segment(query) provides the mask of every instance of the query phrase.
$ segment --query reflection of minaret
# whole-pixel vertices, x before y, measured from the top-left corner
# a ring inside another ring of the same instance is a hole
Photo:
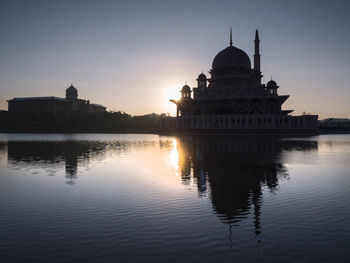
[[[204,171],[202,162],[203,162],[202,152],[198,149],[198,144],[197,147],[195,151],[195,157],[194,155],[195,161],[193,161],[193,176],[196,181],[199,195],[203,195],[206,192],[207,188],[207,184],[206,171]]]
[[[187,148],[186,145],[181,145],[177,144],[177,150],[179,154],[179,169],[181,174],[182,182],[185,185],[189,185],[191,182],[191,164],[190,157],[186,151]]]
[[[69,180],[65,182],[70,185],[71,185],[75,184],[74,180],[72,180],[77,178],[78,161],[77,154],[76,154],[73,149],[72,151],[69,151],[65,152],[64,157],[65,155],[65,167],[66,179],[68,179]]]
[[[252,192],[252,202],[254,206],[254,223],[255,233],[257,237],[261,232],[261,227],[260,216],[261,212],[260,209],[261,209],[260,205],[261,201],[261,197],[262,193],[261,194],[261,189],[260,187],[255,189]]]
[[[202,169],[199,174],[198,183],[199,191],[204,193],[206,190],[206,176],[204,171]]]

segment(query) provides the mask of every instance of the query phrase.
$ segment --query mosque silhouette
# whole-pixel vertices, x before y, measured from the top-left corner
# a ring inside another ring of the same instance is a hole
[[[162,120],[162,132],[175,134],[184,133],[286,133],[299,133],[312,134],[318,132],[318,115],[309,115],[293,116],[289,114],[294,110],[283,110],[282,105],[288,99],[289,95],[278,95],[279,86],[272,78],[266,85],[262,83],[262,78],[260,58],[260,42],[258,29],[255,33],[255,42],[254,66],[252,69],[249,56],[242,50],[232,45],[232,30],[230,30],[230,39],[229,46],[218,53],[213,60],[209,78],[202,72],[197,79],[197,87],[192,88],[186,84],[181,90],[181,100],[169,100],[176,105],[176,117],[167,117]]]

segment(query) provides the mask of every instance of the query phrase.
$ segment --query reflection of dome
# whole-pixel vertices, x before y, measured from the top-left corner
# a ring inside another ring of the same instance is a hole
[[[205,74],[201,73],[198,77],[197,80],[207,80],[207,78]]]
[[[270,88],[276,88],[277,87],[277,83],[273,80],[272,79],[267,83],[267,87]]]
[[[184,87],[183,85],[182,92],[191,92],[191,88],[186,84]]]
[[[233,46],[229,46],[223,50],[218,53],[215,57],[212,64],[212,69],[230,68],[232,68],[230,67],[251,69],[251,63],[248,55],[242,50]]]

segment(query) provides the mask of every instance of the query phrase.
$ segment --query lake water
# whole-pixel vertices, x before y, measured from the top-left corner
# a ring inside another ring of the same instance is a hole
[[[302,138],[284,138],[229,136],[172,137],[152,135],[62,134],[0,134],[0,262],[274,262],[350,262],[350,135],[325,135]]]

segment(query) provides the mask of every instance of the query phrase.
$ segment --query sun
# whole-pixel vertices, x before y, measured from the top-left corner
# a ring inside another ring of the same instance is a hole
[[[181,95],[180,93],[181,87],[181,85],[179,84],[170,84],[164,89],[165,91],[164,97],[165,96],[167,100],[172,99],[176,100],[180,99]]]
[[[176,114],[176,105],[168,100],[171,100],[169,99],[175,100],[179,100],[181,97],[180,91],[182,86],[181,85],[180,83],[171,83],[173,84],[169,84],[164,87],[162,87],[162,92],[161,99],[163,107],[162,108],[168,113],[173,116]]]

